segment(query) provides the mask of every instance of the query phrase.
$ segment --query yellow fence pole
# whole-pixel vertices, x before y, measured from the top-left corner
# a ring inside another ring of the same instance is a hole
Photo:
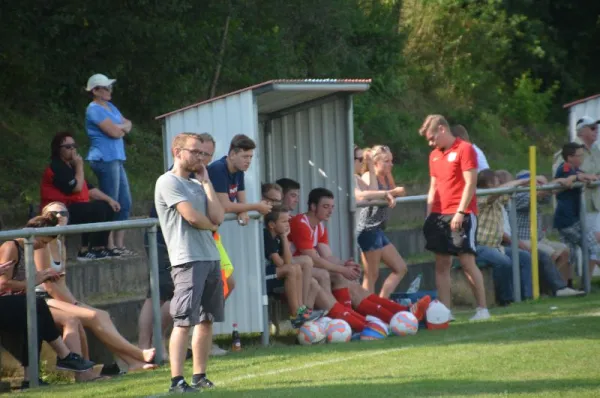
[[[530,231],[531,241],[532,276],[533,298],[535,299],[539,298],[539,283],[538,260],[538,239],[537,200],[536,162],[536,146],[530,146],[529,149],[530,173]]]

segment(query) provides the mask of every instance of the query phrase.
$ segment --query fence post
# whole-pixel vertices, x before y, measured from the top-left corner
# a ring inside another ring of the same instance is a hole
[[[521,281],[520,274],[519,249],[518,229],[517,220],[517,214],[515,200],[516,193],[512,193],[509,200],[509,222],[511,230],[511,240],[512,262],[513,288],[514,302],[521,302],[521,289],[520,285]]]
[[[581,235],[581,243],[580,243],[582,255],[582,266],[581,285],[586,293],[589,294],[591,290],[591,276],[589,273],[589,247],[587,239],[588,231],[586,216],[587,211],[586,207],[585,192],[585,186],[581,188],[580,201],[580,213]]]
[[[270,332],[269,327],[268,306],[267,283],[266,278],[265,261],[259,262],[260,271],[262,307],[263,325],[262,329],[261,342],[264,347],[269,345]],[[258,217],[257,222],[259,231],[258,232],[258,239],[260,247],[261,253],[264,251],[263,217]]]
[[[159,285],[158,255],[157,248],[157,226],[155,225],[147,229],[149,260],[150,288],[153,319],[153,343],[155,350],[155,362],[159,365],[163,363],[164,358],[162,338],[162,329],[161,325],[162,321],[160,300]]]
[[[36,268],[34,260],[34,236],[29,236],[24,239],[24,249],[26,272],[27,331],[28,357],[29,364],[28,372],[30,387],[34,388],[39,386],[39,370],[38,345],[38,335],[36,295],[35,289],[36,285]]]

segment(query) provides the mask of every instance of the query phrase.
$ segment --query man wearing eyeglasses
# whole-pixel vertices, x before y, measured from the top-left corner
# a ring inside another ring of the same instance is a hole
[[[598,136],[598,124],[600,120],[595,120],[587,115],[577,121],[576,126],[577,136],[575,140],[576,143],[583,145],[583,161],[580,167],[586,174],[600,175],[600,148],[596,143]],[[589,228],[596,231],[596,239],[600,242],[600,191],[598,187],[590,187],[585,190],[586,210],[586,223]],[[591,259],[597,260],[595,257]]]

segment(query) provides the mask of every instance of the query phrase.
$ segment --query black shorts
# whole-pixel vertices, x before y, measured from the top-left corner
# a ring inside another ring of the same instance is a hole
[[[450,223],[455,214],[444,215],[439,213],[431,213],[426,220],[423,229],[426,241],[426,249],[437,254],[450,255],[457,255],[465,253],[476,254],[476,241],[477,217],[471,213],[465,215],[462,227],[459,231],[451,231]]]
[[[267,285],[267,294],[270,295],[276,294],[275,290],[280,289],[284,287],[284,279],[279,279],[275,278],[267,280],[266,287]],[[273,263],[269,262],[266,266],[265,276],[269,276],[272,275],[276,275],[276,267]]]
[[[159,294],[161,303],[171,300],[173,297],[175,288],[171,274],[171,265],[169,260],[167,247],[163,244],[157,243],[158,264],[159,274]],[[151,292],[149,287],[147,294],[147,298],[151,298]],[[146,248],[149,259],[148,246]]]

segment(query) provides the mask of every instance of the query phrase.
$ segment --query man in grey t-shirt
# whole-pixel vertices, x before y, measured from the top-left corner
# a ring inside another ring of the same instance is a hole
[[[174,168],[157,179],[155,190],[155,204],[158,216],[167,247],[172,268],[171,273],[175,287],[174,297],[171,301],[170,311],[174,321],[174,328],[171,335],[169,348],[172,379],[169,392],[193,392],[200,388],[210,388],[214,386],[206,377],[206,366],[212,342],[212,321],[221,322],[224,318],[224,307],[223,288],[220,267],[220,256],[213,239],[212,234],[224,220],[224,211],[208,177],[208,173],[203,162],[212,143],[204,140],[198,134],[182,133],[175,137],[171,148],[174,160]],[[192,342],[193,360],[193,376],[191,387],[186,383],[183,374],[189,330],[190,326],[194,327]],[[194,172],[196,178],[188,177]]]

